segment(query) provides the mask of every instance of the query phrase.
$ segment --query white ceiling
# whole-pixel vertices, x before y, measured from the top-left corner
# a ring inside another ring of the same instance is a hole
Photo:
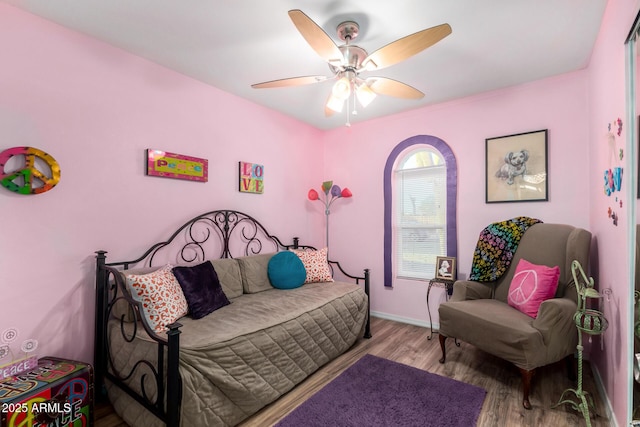
[[[374,73],[404,82],[424,92],[426,97],[418,101],[379,96],[366,109],[358,108],[358,115],[350,117],[352,123],[581,69],[587,67],[607,0],[396,0],[297,1],[289,0],[20,0],[0,0],[148,59],[213,86],[296,118],[320,129],[329,129],[345,125],[346,113],[325,118],[324,104],[330,92],[332,80],[305,86],[270,89],[251,89],[250,84],[271,80],[306,75],[331,75],[328,66],[305,41],[287,15],[289,9],[301,9],[339,44],[335,29],[340,22],[352,19],[360,24],[360,34],[355,42],[370,53],[395,40],[420,30],[448,22],[454,32],[440,42],[406,61]]]

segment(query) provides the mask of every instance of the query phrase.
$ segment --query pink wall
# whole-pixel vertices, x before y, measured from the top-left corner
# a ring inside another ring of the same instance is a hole
[[[626,149],[627,129],[636,123],[627,123],[625,100],[625,41],[640,6],[638,0],[616,0],[608,3],[600,33],[594,50],[589,68],[589,125],[590,169],[594,172],[589,176],[591,230],[597,238],[597,279],[601,289],[608,288],[612,290],[611,297],[603,302],[603,309],[611,324],[604,336],[604,350],[598,345],[593,346],[591,354],[605,385],[608,397],[614,409],[616,419],[619,425],[627,424],[630,404],[628,394],[631,375],[629,358],[630,326],[630,305],[629,260],[627,248],[628,237],[630,232],[629,209],[617,207],[620,219],[616,228],[605,214],[610,206],[616,207],[614,198],[605,196],[602,191],[603,171],[617,165],[625,168],[621,198],[629,207],[635,204],[635,195],[629,194],[629,181],[635,174],[631,173],[631,157],[627,155],[623,161],[610,157],[609,144],[606,136],[608,123],[619,117],[624,121],[622,135],[615,138],[616,150],[620,148]]]
[[[92,39],[50,23],[5,4],[0,4],[0,51],[4,52],[0,74],[0,150],[19,145],[33,146],[49,152],[61,165],[62,181],[50,192],[33,196],[16,195],[0,187],[0,208],[2,212],[2,231],[0,243],[0,331],[10,327],[18,328],[22,339],[35,338],[40,341],[39,356],[48,354],[90,361],[93,357],[93,254],[96,249],[107,249],[113,260],[131,258],[197,214],[216,209],[237,209],[255,216],[272,232],[286,240],[296,235],[314,244],[322,242],[321,215],[311,210],[306,201],[307,189],[321,181],[321,163],[307,160],[323,156],[317,130]],[[143,169],[145,148],[154,148],[208,158],[210,179],[207,184],[144,176]],[[240,160],[265,164],[265,191],[262,196],[237,192],[237,165]]]
[[[589,168],[574,165],[588,165],[586,72],[581,71],[500,91],[488,93],[328,132],[325,136],[326,159],[337,158],[339,162],[327,161],[325,175],[350,186],[354,193],[351,206],[342,206],[332,216],[334,255],[350,255],[357,265],[364,263],[370,266],[373,282],[372,309],[380,314],[419,324],[427,324],[426,296],[427,286],[426,282],[395,281],[393,290],[383,288],[383,168],[390,153],[397,144],[414,135],[433,135],[445,141],[452,149],[458,165],[458,249],[459,271],[468,275],[474,248],[480,231],[489,223],[522,215],[539,218],[546,222],[567,223],[589,229],[589,212],[585,207],[588,200]],[[549,129],[549,202],[485,204],[485,138],[537,130]],[[430,298],[434,323],[438,323],[437,300],[444,297],[444,291],[433,288]],[[369,250],[352,253],[354,242]],[[347,225],[357,223],[357,227]]]
[[[334,253],[339,259],[342,253],[352,256],[356,264],[368,262],[372,269],[372,310],[380,315],[419,324],[427,324],[426,299],[427,283],[397,281],[393,289],[383,288],[383,214],[382,171],[386,160],[393,147],[410,136],[423,134],[435,136],[450,144],[458,163],[458,245],[459,271],[468,274],[473,250],[479,231],[490,222],[520,215],[534,216],[548,222],[564,222],[588,229],[594,234],[591,270],[600,289],[611,289],[611,296],[604,299],[602,307],[611,324],[601,343],[597,339],[591,349],[597,373],[601,376],[617,425],[626,425],[629,414],[628,388],[630,379],[628,354],[630,282],[628,253],[629,209],[618,207],[619,223],[615,227],[607,215],[608,207],[615,207],[615,196],[629,201],[628,206],[635,204],[635,196],[623,191],[610,197],[603,195],[603,171],[613,166],[626,167],[622,189],[629,189],[630,157],[621,162],[611,157],[606,136],[608,123],[619,117],[626,121],[625,102],[625,63],[624,42],[640,5],[637,0],[609,2],[597,45],[588,69],[516,87],[438,105],[329,132],[325,136],[325,159],[341,158],[339,162],[326,161],[325,174],[350,186],[356,195],[351,206],[345,207],[332,218]],[[484,200],[484,138],[533,130],[549,128],[549,202],[485,205]],[[437,323],[437,298],[444,299],[443,290],[434,289],[431,296],[433,321]],[[626,148],[626,133],[616,138],[616,148]],[[353,252],[349,247],[356,242],[370,250]],[[358,228],[347,225],[359,223]]]
[[[113,258],[129,258],[194,215],[210,209],[227,208],[242,210],[258,217],[269,229],[286,239],[296,234],[319,246],[325,237],[320,206],[305,201],[306,191],[328,178],[351,189],[355,197],[333,204],[331,218],[331,252],[351,269],[372,268],[372,309],[380,314],[426,325],[426,283],[400,282],[392,289],[384,289],[382,281],[383,168],[390,151],[403,140],[421,134],[437,136],[449,144],[458,161],[458,245],[460,272],[468,273],[478,232],[490,222],[525,214],[550,222],[563,222],[589,229],[594,233],[594,271],[601,286],[613,289],[612,299],[603,306],[611,321],[603,352],[595,345],[593,356],[615,410],[618,425],[626,424],[627,400],[628,260],[624,255],[628,227],[626,214],[615,228],[604,214],[611,200],[602,196],[601,173],[607,166],[602,138],[607,122],[624,116],[624,39],[638,9],[638,0],[611,0],[589,69],[532,83],[433,106],[324,133],[126,53],[0,3],[0,49],[3,53],[0,82],[0,150],[19,145],[30,145],[50,152],[62,166],[62,181],[55,189],[42,195],[26,197],[0,190],[3,231],[0,243],[0,330],[17,326],[23,338],[36,338],[42,343],[38,353],[91,360],[93,321],[93,250],[106,248]],[[549,128],[549,202],[484,204],[484,138]],[[203,184],[143,176],[144,148],[158,148],[210,159],[210,182]],[[236,170],[239,159],[265,164],[266,194],[259,196],[236,192]],[[433,302],[444,296],[438,288],[430,295]]]

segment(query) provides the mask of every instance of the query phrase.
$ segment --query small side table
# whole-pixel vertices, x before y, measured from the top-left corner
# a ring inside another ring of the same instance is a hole
[[[430,328],[430,336],[426,339],[430,340],[432,339],[434,331],[433,332],[432,319],[429,303],[429,297],[432,286],[434,286],[446,289],[445,297],[448,302],[450,296],[453,292],[453,287],[454,281],[450,280],[442,279],[437,279],[433,278],[429,282],[426,299],[429,318]]]

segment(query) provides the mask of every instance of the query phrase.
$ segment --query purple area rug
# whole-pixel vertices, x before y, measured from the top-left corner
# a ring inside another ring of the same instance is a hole
[[[366,427],[381,426],[428,426],[439,427],[462,426],[466,427],[475,426],[486,395],[484,389],[389,360],[370,355],[367,354],[275,425],[279,427],[342,426]]]

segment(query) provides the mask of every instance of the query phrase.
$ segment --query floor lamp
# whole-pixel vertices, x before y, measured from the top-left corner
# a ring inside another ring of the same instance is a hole
[[[571,265],[572,273],[578,296],[577,298],[578,308],[573,317],[578,331],[578,385],[577,389],[568,389],[563,392],[558,403],[551,408],[555,408],[564,403],[570,404],[573,409],[580,411],[585,419],[587,427],[591,427],[590,414],[590,407],[596,415],[595,405],[592,398],[587,391],[582,390],[583,382],[583,357],[582,332],[591,335],[600,335],[608,328],[608,322],[602,312],[594,309],[586,308],[586,302],[587,298],[594,299],[598,299],[602,297],[594,287],[594,282],[592,277],[587,278],[582,267],[578,261],[574,260]],[[577,401],[572,400],[574,397]]]
[[[314,189],[310,189],[308,193],[308,199],[312,201],[319,201],[323,203],[325,207],[326,225],[326,247],[329,248],[329,223],[330,207],[334,201],[340,198],[348,198],[352,197],[351,191],[347,188],[341,189],[338,185],[334,185],[332,180],[323,182],[321,187],[324,197],[321,199],[319,193]]]

